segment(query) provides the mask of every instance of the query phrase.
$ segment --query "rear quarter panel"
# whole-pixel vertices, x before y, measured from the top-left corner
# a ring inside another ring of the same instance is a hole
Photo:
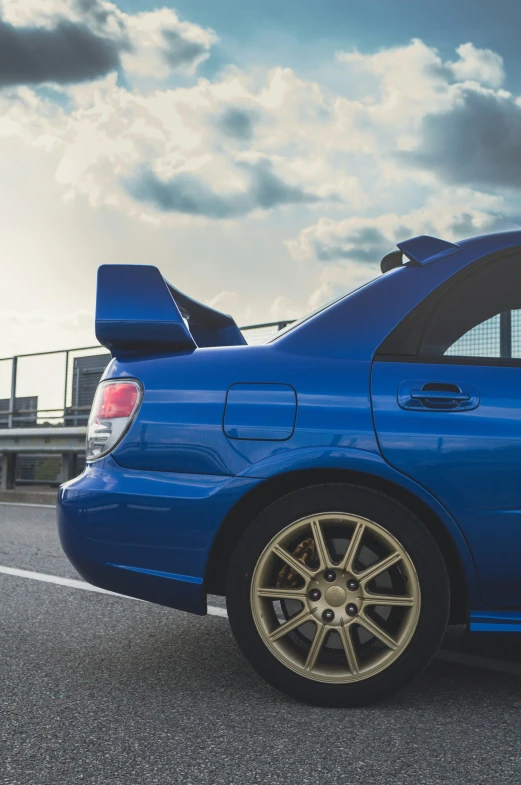
[[[110,377],[130,376],[140,379],[145,391],[140,411],[128,434],[112,455],[122,467],[144,470],[225,475],[234,475],[271,456],[303,447],[326,446],[346,447],[377,452],[369,398],[370,361],[325,357],[318,352],[304,355],[286,351],[276,343],[260,346],[202,349],[176,356],[114,361],[106,374]],[[243,383],[267,383],[291,386],[297,393],[297,410],[293,434],[285,440],[249,439],[233,439],[224,434],[223,421],[227,391],[233,385]]]

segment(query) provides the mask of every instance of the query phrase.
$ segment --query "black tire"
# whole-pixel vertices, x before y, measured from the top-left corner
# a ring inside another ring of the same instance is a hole
[[[411,511],[387,495],[361,486],[342,484],[323,484],[301,489],[279,499],[257,516],[248,526],[232,554],[227,579],[227,603],[229,619],[234,636],[245,657],[257,672],[274,687],[299,700],[316,705],[335,707],[359,706],[381,700],[407,685],[425,669],[437,651],[446,630],[450,602],[449,583],[445,562],[431,533]],[[309,679],[291,670],[272,654],[258,632],[252,613],[250,598],[252,576],[259,558],[272,538],[291,523],[307,516],[332,511],[343,512],[364,517],[380,525],[393,535],[407,552],[415,567],[421,591],[421,606],[416,628],[409,643],[400,656],[384,670],[365,679],[348,683],[333,684]]]

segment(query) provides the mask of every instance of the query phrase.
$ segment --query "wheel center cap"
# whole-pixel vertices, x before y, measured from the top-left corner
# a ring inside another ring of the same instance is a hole
[[[333,607],[338,607],[345,603],[347,598],[347,592],[340,586],[332,586],[327,589],[325,594],[325,598],[328,604]]]

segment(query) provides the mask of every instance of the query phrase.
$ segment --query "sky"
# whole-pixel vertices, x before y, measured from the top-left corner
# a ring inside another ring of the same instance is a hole
[[[96,268],[103,263],[155,264],[172,284],[192,297],[233,315],[240,325],[295,318],[377,276],[381,257],[403,239],[426,232],[450,240],[517,227],[521,221],[521,2],[515,0],[315,0],[181,0],[170,6],[139,0],[0,0],[0,355],[93,345]]]

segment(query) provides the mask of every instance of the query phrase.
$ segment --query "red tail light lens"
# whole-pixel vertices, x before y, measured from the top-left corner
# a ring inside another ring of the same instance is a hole
[[[136,385],[130,382],[112,382],[100,387],[100,396],[97,395],[95,400],[96,408],[92,413],[95,418],[100,419],[110,419],[131,416],[138,398],[139,391]]]
[[[108,380],[100,383],[97,389],[88,423],[86,449],[86,460],[95,460],[111,452],[123,437],[132,423],[142,398],[142,388],[139,382],[129,379],[127,380]]]

